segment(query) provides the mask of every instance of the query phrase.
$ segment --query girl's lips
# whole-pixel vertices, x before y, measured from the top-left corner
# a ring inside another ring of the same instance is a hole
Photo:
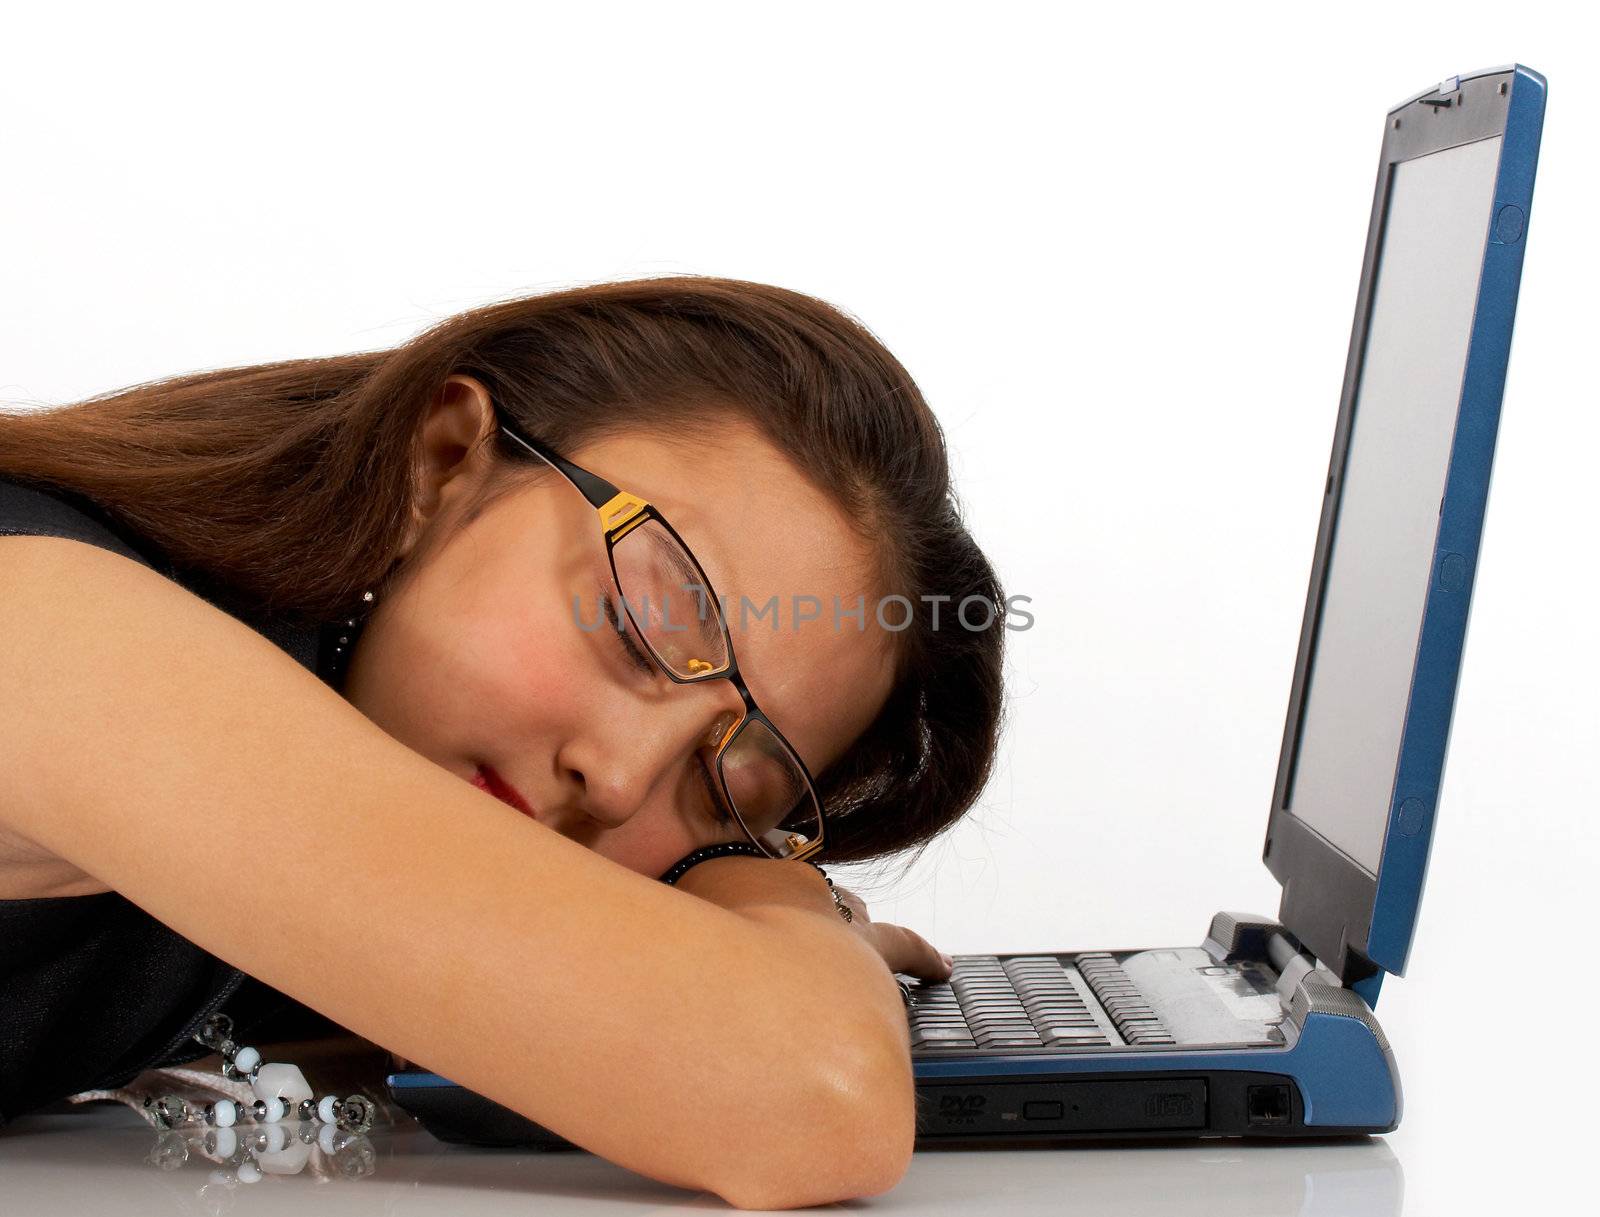
[[[522,796],[488,765],[480,765],[470,783],[510,805],[531,818],[536,818],[535,812]]]

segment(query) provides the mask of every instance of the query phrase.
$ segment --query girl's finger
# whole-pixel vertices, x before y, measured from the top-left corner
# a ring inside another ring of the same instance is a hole
[[[943,955],[924,938],[908,928],[887,923],[875,923],[874,929],[879,932],[879,949],[892,971],[932,981],[944,981],[950,978],[953,969],[945,961]]]

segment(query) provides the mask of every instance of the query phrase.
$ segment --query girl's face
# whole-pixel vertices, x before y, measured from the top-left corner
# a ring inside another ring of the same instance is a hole
[[[497,498],[473,516],[464,510],[491,470],[484,438],[495,425],[485,389],[469,377],[451,377],[423,428],[423,500],[401,567],[375,606],[351,658],[343,694],[390,735],[469,782],[485,768],[519,792],[539,822],[630,869],[655,878],[684,854],[712,841],[746,839],[710,802],[702,770],[713,755],[707,741],[742,711],[742,700],[726,679],[684,686],[635,665],[616,629],[596,624],[600,591],[614,592],[596,511],[555,473]],[[656,505],[683,537],[723,601],[738,663],[753,696],[815,775],[841,756],[874,718],[889,693],[894,638],[875,619],[872,553],[826,496],[810,485],[750,423],[737,421],[697,424],[694,437],[637,432],[593,440],[561,455]],[[757,618],[775,596],[778,610]],[[849,617],[861,597],[866,611]]]

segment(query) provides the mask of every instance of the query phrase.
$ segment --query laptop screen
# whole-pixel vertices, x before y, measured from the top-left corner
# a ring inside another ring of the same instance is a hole
[[[1340,501],[1332,542],[1314,656],[1309,668],[1299,745],[1286,809],[1364,869],[1376,875],[1384,841],[1470,338],[1502,139],[1496,136],[1400,162],[1394,170]]]

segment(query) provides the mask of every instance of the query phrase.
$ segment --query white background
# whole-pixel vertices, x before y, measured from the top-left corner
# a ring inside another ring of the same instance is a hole
[[[970,819],[907,874],[840,874],[885,919],[912,925],[950,952],[1195,944],[1217,908],[1275,913],[1278,892],[1260,857],[1338,402],[1385,110],[1447,76],[1520,61],[1550,78],[1549,102],[1493,483],[1424,910],[1407,977],[1389,982],[1379,1006],[1406,1080],[1406,1123],[1388,1140],[1405,1168],[1413,1213],[1564,1194],[1592,1101],[1592,898],[1597,840],[1594,518],[1595,22],[1535,6],[1125,6],[1119,9],[909,4],[511,6],[456,3],[355,8],[278,4],[242,15],[208,6],[50,7],[9,14],[1,69],[0,401],[56,404],[173,372],[393,345],[445,314],[492,299],[600,279],[688,270],[770,281],[819,295],[858,315],[904,360],[945,424],[969,521],[1011,591],[1032,596],[1036,628],[1010,635],[1010,724],[996,778]]]

